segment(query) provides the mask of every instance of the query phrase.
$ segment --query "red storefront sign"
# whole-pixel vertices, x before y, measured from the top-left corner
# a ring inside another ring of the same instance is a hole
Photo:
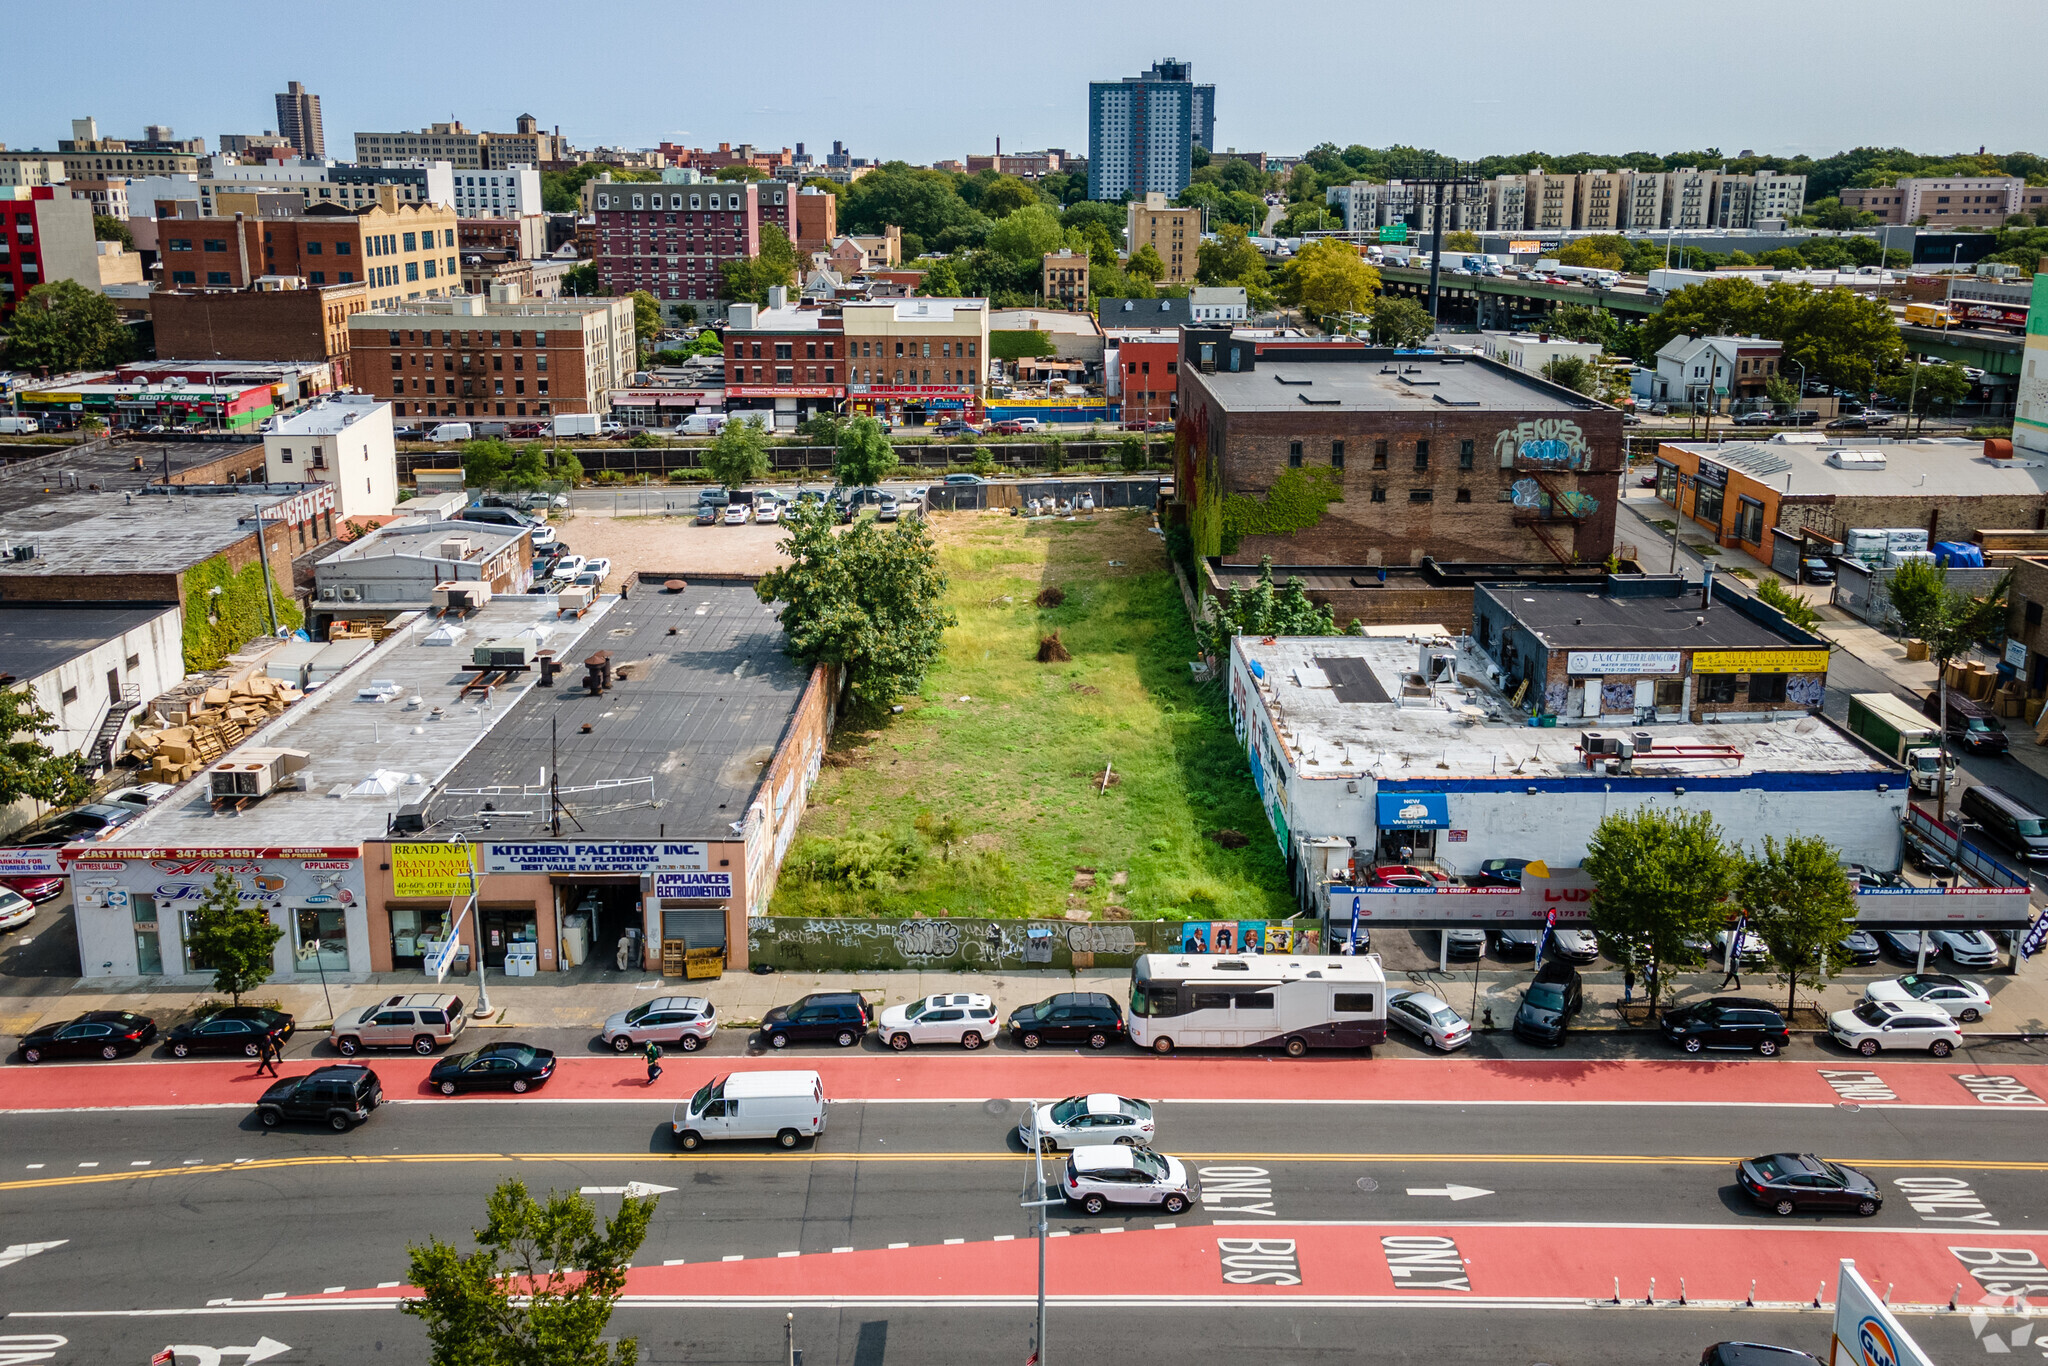
[[[815,385],[739,386],[729,385],[725,391],[728,397],[749,398],[793,397],[800,398],[841,398],[846,394],[843,386]]]

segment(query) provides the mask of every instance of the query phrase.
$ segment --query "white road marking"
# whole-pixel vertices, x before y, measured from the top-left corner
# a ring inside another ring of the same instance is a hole
[[[735,1262],[745,1260],[744,1254],[725,1255],[722,1259],[725,1262]]]
[[[959,1245],[967,1241],[963,1238],[950,1238],[944,1240],[943,1245]]]
[[[687,1264],[686,1259],[679,1258],[666,1260],[662,1263],[665,1266],[674,1266]]]
[[[636,1181],[620,1186],[587,1186],[580,1188],[580,1193],[585,1195],[600,1194],[622,1195],[637,1198],[673,1192],[678,1188]]]
[[[129,1163],[131,1168],[140,1167],[146,1167],[151,1165],[150,1160],[134,1160]]]
[[[264,1300],[277,1300],[286,1298],[289,1292],[269,1292],[260,1297]]]
[[[1011,1241],[1015,1240],[1016,1235],[996,1235],[992,1240],[998,1242],[1007,1241]]]
[[[82,1169],[93,1168],[97,1168],[100,1164],[96,1161],[91,1162],[81,1162],[76,1165]]]
[[[45,1163],[32,1163],[26,1165],[26,1170],[39,1170],[44,1169]]]
[[[327,1294],[336,1294],[346,1292],[346,1286],[327,1287],[322,1293]]]
[[[906,1242],[890,1243],[888,1246],[890,1250],[898,1250],[907,1248],[911,1245]]]
[[[1155,1230],[1173,1230],[1177,1228],[1177,1224],[1173,1223],[1158,1223],[1154,1225]]]
[[[398,1288],[403,1282],[394,1281],[392,1282],[383,1282],[378,1284],[377,1289],[383,1289]]]
[[[801,1256],[800,1250],[793,1250],[791,1251],[784,1251],[777,1254],[778,1258],[793,1258]]]
[[[1447,1197],[1454,1202],[1460,1202],[1471,1199],[1494,1194],[1491,1190],[1454,1184],[1448,1184],[1438,1188],[1406,1188],[1406,1194],[1412,1196]]]
[[[1057,1238],[1070,1236],[1072,1230],[1059,1230],[1048,1233],[1048,1237]]]
[[[64,1245],[67,1240],[55,1240],[41,1242],[12,1244],[0,1249],[0,1267],[11,1265],[42,1252]]]
[[[841,1253],[851,1253],[854,1249],[850,1247],[836,1247],[831,1250],[834,1254]]]
[[[1110,1227],[1097,1230],[1102,1234],[1120,1234],[1126,1230],[1120,1227]]]

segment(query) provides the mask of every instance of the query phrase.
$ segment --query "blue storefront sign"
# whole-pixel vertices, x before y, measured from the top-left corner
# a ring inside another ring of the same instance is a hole
[[[1447,828],[1449,824],[1447,797],[1441,793],[1380,792],[1376,796],[1377,827],[1381,829],[1430,829]]]

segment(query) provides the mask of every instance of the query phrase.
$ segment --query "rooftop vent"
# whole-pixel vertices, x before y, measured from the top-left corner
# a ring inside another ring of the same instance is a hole
[[[1274,372],[1274,377],[1277,382],[1283,385],[1296,386],[1307,386],[1312,385],[1313,381],[1309,376],[1291,372]]]
[[[1826,461],[1829,466],[1844,470],[1883,471],[1887,465],[1887,459],[1882,451],[1873,449],[1841,449],[1830,452]]]
[[[208,773],[211,798],[216,801],[263,796],[284,784],[285,777],[305,767],[309,760],[308,752],[282,749],[256,749],[240,751],[231,759],[215,764]]]

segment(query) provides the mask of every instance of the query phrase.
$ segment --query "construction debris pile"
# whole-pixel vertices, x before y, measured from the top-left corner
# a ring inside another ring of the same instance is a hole
[[[260,664],[246,664],[193,677],[149,704],[145,724],[138,724],[126,743],[127,753],[146,766],[145,780],[173,784],[186,782],[304,695],[299,689],[262,673]]]

